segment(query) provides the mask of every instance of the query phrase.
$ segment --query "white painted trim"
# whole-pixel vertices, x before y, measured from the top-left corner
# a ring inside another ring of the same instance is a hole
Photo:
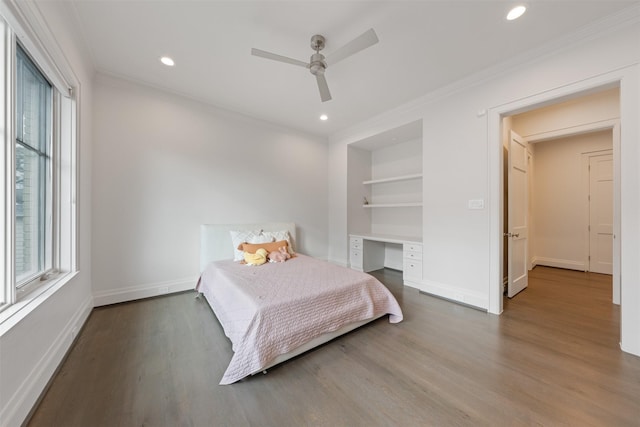
[[[534,257],[532,264],[538,266],[544,266],[560,268],[574,270],[583,271],[587,270],[585,263],[581,261],[569,260],[552,258],[540,257]]]
[[[471,306],[484,310],[487,310],[488,302],[486,295],[478,292],[471,292],[467,289],[460,288],[456,286],[442,283],[427,279],[423,279],[421,282],[411,281],[406,281],[403,283],[407,286],[415,288],[425,293],[455,302]]]
[[[327,261],[333,264],[347,268],[351,268],[348,262],[344,262],[344,260],[328,259],[327,260]]]
[[[580,125],[534,134],[523,136],[531,143],[536,143],[559,138],[563,138],[610,129],[613,129],[616,124],[619,124],[619,118],[611,118],[613,119],[604,120],[581,125]]]
[[[77,79],[64,55],[53,34],[50,30],[35,1],[23,0],[0,0],[0,11],[16,34],[21,43],[25,46],[31,57],[43,71],[47,78],[64,96],[71,96],[72,88],[77,85]]]
[[[617,120],[612,130],[613,146],[614,174],[614,213],[614,221],[613,268],[612,299],[614,304],[621,305],[621,299],[622,275],[621,264],[622,255],[621,246],[621,229],[622,225],[621,210],[621,190],[622,186],[621,169],[621,129],[620,120]],[[638,139],[635,144],[639,144]]]
[[[14,260],[13,211],[15,204],[14,198],[15,160],[13,144],[5,143],[0,148],[0,187],[3,191],[0,197],[0,233],[3,242],[0,248],[0,276],[4,282],[0,291],[0,312],[8,307],[15,299],[15,286],[8,287],[4,284],[14,283]],[[0,57],[3,65],[0,69],[0,96],[0,129],[0,135],[4,141],[13,141],[14,137],[15,116],[13,105],[13,94],[12,85],[4,83],[12,76],[15,54],[12,32],[8,24],[0,16]],[[0,324],[2,321],[2,314],[0,314]]]
[[[70,272],[62,274],[58,277],[53,278],[36,288],[21,299],[10,305],[6,309],[0,313],[0,337],[7,333],[16,325],[34,311],[50,297],[69,282],[77,276],[78,272]]]
[[[503,171],[503,149],[502,120],[507,110],[498,107],[489,109],[487,126],[488,130],[488,155],[488,194],[487,207],[488,211],[489,249],[489,288],[488,313],[500,315],[503,310],[503,294],[502,289],[503,267],[504,235],[503,190],[504,186]],[[496,149],[495,141],[500,141],[499,150]]]
[[[619,223],[614,220],[614,230],[617,242],[614,248],[619,248],[619,258],[620,274],[618,278],[615,277],[616,260],[614,258],[614,281],[619,281],[621,298],[621,347],[624,351],[640,356],[640,265],[637,258],[640,251],[640,194],[637,189],[640,178],[640,123],[638,119],[640,108],[640,62],[634,67],[621,71],[620,84],[620,100],[621,118],[619,146],[614,137],[614,177],[619,178],[620,186],[614,186],[614,219],[622,218]]]
[[[160,282],[107,290],[94,293],[93,303],[95,307],[113,304],[174,293],[195,289],[197,282],[197,278],[184,278],[170,281]]]
[[[25,378],[22,383],[4,405],[0,413],[1,426],[17,426],[22,424],[36,403],[73,343],[78,332],[89,316],[93,307],[90,296],[82,303],[42,357]]]
[[[404,279],[403,281],[403,285],[409,287],[421,290],[421,283],[415,280],[409,279]]]

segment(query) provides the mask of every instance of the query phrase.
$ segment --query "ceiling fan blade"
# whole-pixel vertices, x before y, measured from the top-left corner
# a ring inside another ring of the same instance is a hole
[[[370,29],[345,45],[328,55],[325,60],[328,65],[336,63],[350,56],[375,44],[379,41],[378,37],[373,29]]]
[[[268,59],[300,66],[306,68],[310,67],[308,63],[291,58],[279,55],[258,49],[252,48],[251,53],[252,55],[262,57]]]
[[[317,73],[316,78],[320,94],[321,100],[323,103],[332,99],[324,73]]]

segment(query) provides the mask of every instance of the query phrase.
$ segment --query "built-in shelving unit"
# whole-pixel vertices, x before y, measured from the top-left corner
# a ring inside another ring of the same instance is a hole
[[[418,120],[364,138],[349,144],[347,151],[347,217],[350,248],[350,267],[362,271],[371,271],[385,267],[403,271],[404,283],[410,286],[420,283],[423,273],[422,254],[423,190],[422,121]]]
[[[366,137],[349,144],[347,151],[347,210],[348,232],[355,235],[366,236],[396,235],[406,239],[422,238],[423,181],[422,134],[422,120],[417,120]],[[403,269],[403,259],[402,244],[377,240],[376,245],[382,245],[386,267],[398,269]]]

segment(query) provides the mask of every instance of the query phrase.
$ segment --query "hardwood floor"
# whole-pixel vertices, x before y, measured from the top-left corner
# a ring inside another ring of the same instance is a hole
[[[418,293],[415,289],[401,287],[401,273],[388,270],[373,273],[391,289],[403,308],[405,319],[401,324],[389,324],[386,317],[261,374],[229,386],[217,385],[232,354],[230,345],[208,304],[190,292],[95,309],[29,422],[28,426],[442,426],[518,426],[523,425],[640,426],[640,359],[619,350],[619,308],[611,303],[610,276],[538,267],[530,273],[530,287],[511,300],[505,300],[505,314],[497,316]]]

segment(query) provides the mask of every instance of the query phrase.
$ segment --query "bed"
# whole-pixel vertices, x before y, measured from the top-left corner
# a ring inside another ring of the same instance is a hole
[[[234,354],[220,382],[221,386],[231,384],[253,374],[258,373],[387,314],[391,323],[402,321],[402,311],[396,300],[386,287],[371,275],[342,267],[298,253],[286,262],[266,263],[259,266],[246,266],[233,258],[238,257],[231,233],[254,235],[259,233],[281,237],[285,235],[294,252],[296,247],[296,228],[294,223],[262,223],[258,224],[230,225],[206,224],[201,226],[200,257],[201,275],[196,288],[205,297],[230,340]]]

